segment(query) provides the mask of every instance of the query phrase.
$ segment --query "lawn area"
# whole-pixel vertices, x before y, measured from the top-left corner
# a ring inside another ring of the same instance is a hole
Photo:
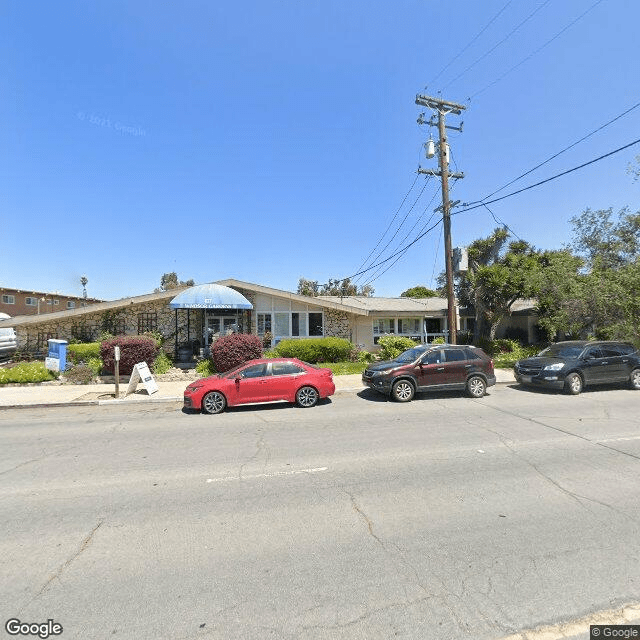
[[[319,363],[315,366],[331,369],[335,375],[361,374],[367,366],[367,363],[355,362],[340,362],[338,363]]]

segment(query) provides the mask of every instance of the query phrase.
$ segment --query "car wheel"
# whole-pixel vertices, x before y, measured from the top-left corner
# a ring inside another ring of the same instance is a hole
[[[631,388],[636,390],[640,390],[640,369],[634,369],[631,373],[630,380],[630,384]]]
[[[296,394],[296,402],[299,407],[305,408],[309,408],[314,406],[317,404],[319,396],[317,391],[314,387],[306,386],[299,389]]]
[[[202,412],[209,414],[217,414],[223,411],[226,406],[226,400],[223,394],[217,391],[211,391],[205,395],[202,401]]]
[[[415,394],[415,389],[412,383],[407,380],[399,380],[393,384],[392,391],[392,396],[396,401],[401,402],[408,402],[412,400]]]
[[[470,397],[475,398],[480,398],[484,396],[486,391],[486,383],[482,377],[478,376],[473,376],[468,379],[466,387],[467,392]]]
[[[580,394],[583,388],[583,382],[581,376],[577,373],[570,373],[565,380],[565,391],[572,395],[576,395]]]

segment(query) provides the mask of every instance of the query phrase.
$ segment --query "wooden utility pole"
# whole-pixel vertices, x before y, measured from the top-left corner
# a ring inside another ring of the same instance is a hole
[[[447,139],[446,129],[451,129],[462,131],[462,122],[459,128],[445,125],[445,117],[449,112],[459,116],[466,107],[447,101],[418,94],[415,103],[437,111],[438,117],[436,122],[431,118],[427,123],[423,119],[423,115],[419,116],[418,123],[438,127],[439,139],[439,171],[418,168],[418,173],[441,176],[442,189],[442,203],[445,255],[445,265],[448,308],[447,318],[448,322],[449,341],[452,345],[457,343],[457,318],[453,280],[453,253],[451,235],[449,188],[448,183],[449,177],[458,178],[464,178],[464,173],[449,173],[448,164],[449,147]]]

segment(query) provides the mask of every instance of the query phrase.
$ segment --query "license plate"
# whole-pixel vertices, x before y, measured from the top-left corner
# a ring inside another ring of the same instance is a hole
[[[531,383],[532,379],[532,376],[521,376],[521,379],[523,383]]]

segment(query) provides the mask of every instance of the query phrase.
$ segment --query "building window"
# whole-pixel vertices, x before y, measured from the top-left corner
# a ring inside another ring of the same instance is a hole
[[[59,305],[59,301],[58,299],[54,299],[53,302],[54,305]]]
[[[374,336],[377,336],[387,334],[395,334],[395,319],[389,318],[378,318],[373,320],[373,330]]]
[[[259,313],[257,316],[257,329],[258,335],[263,336],[267,332],[272,332],[272,317],[270,313],[266,314]]]
[[[2,294],[2,303],[7,304],[15,304],[15,296],[13,295],[8,295],[4,294],[3,296]]]
[[[157,312],[152,312],[150,313],[142,313],[138,314],[138,334],[142,334],[146,332],[150,332],[157,331]]]
[[[25,305],[30,306],[37,306],[37,298],[33,297],[26,297],[25,300]]]
[[[309,313],[308,318],[309,332],[309,336],[323,336],[323,313]]]
[[[401,334],[409,335],[422,334],[422,322],[421,318],[399,318],[398,321],[398,333]]]
[[[307,314],[294,312],[292,315],[292,320],[291,324],[292,330],[292,336],[298,336],[307,337]]]
[[[75,302],[73,301],[67,301],[67,309],[71,309],[75,308]]]
[[[274,334],[277,336],[289,336],[289,313],[275,313],[275,330]]]

